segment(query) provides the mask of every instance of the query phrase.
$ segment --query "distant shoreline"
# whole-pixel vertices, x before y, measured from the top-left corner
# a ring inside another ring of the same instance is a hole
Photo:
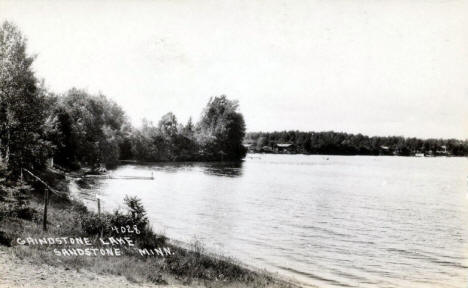
[[[468,140],[450,139],[428,139],[408,138],[400,136],[389,136],[385,137],[377,136],[368,136],[360,134],[353,134],[331,131],[319,132],[283,131],[281,132],[253,132],[247,133],[243,142],[244,147],[251,153],[292,154],[319,155],[357,155],[380,156],[407,156],[426,157],[449,156],[468,156]]]
[[[295,153],[273,152],[248,152],[246,158],[249,158],[249,155],[293,155],[316,156],[363,156],[386,157],[393,157],[416,158],[461,158],[468,157],[468,155],[466,156],[460,155],[462,156],[456,155],[440,155],[434,156],[436,155],[429,156],[423,155],[425,156],[409,155],[385,155],[363,154],[329,154],[307,153]],[[131,164],[129,163],[123,163],[126,164]]]

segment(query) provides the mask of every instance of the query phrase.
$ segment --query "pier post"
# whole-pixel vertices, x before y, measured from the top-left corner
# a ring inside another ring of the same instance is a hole
[[[47,231],[47,213],[49,198],[48,188],[45,188],[44,195],[44,207],[43,224],[43,230],[46,231]]]
[[[100,198],[96,196],[97,200],[97,204],[98,214],[99,219],[101,220],[101,209]],[[100,236],[102,239],[103,235],[103,228],[101,224],[100,232]]]

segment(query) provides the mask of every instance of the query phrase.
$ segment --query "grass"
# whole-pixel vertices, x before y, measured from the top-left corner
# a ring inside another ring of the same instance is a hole
[[[52,252],[53,248],[67,248],[63,247],[33,245],[31,246],[17,245],[15,240],[18,236],[22,238],[31,237],[35,238],[50,237],[88,237],[96,240],[99,235],[95,232],[90,232],[84,226],[96,225],[96,221],[108,224],[121,221],[126,222],[129,218],[124,215],[105,214],[100,217],[88,211],[82,203],[63,197],[52,196],[48,210],[48,231],[42,231],[42,222],[43,204],[40,196],[33,196],[29,204],[34,212],[30,220],[7,216],[0,220],[0,231],[12,240],[11,250],[17,257],[39,263],[43,263],[54,266],[59,266],[79,271],[85,269],[101,274],[123,275],[129,281],[139,283],[146,283],[165,284],[170,283],[191,285],[205,287],[297,287],[297,285],[280,279],[265,271],[255,271],[245,267],[233,259],[207,253],[200,242],[194,242],[187,248],[168,243],[164,236],[155,234],[147,225],[143,227],[144,232],[136,240],[136,244],[140,247],[154,248],[161,245],[168,247],[173,251],[173,255],[165,257],[144,257],[140,255],[133,249],[121,246],[124,255],[118,257],[112,256],[62,256],[58,257]],[[113,235],[108,229],[104,229],[104,237]]]

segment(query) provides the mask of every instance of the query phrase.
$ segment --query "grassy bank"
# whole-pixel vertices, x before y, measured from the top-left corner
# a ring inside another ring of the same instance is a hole
[[[42,227],[43,200],[40,189],[31,189],[31,196],[29,200],[27,212],[4,214],[0,222],[0,241],[3,245],[10,246],[9,250],[18,257],[39,264],[45,264],[79,271],[84,269],[101,274],[107,274],[123,276],[129,281],[137,283],[172,284],[181,284],[199,287],[297,287],[293,284],[282,280],[264,271],[255,271],[244,266],[236,260],[206,253],[200,243],[192,243],[188,248],[172,244],[162,235],[158,235],[151,230],[144,215],[144,208],[133,199],[126,203],[129,207],[128,212],[110,213],[98,215],[87,210],[83,204],[68,197],[51,194],[48,210],[48,230],[43,232]],[[17,239],[37,238],[76,237],[88,237],[96,248],[105,248],[99,239],[116,238],[126,236],[131,238],[135,246],[119,246],[122,256],[58,256],[54,254],[54,248],[65,249],[78,247],[73,245],[21,245],[17,243]],[[157,249],[163,247],[171,250],[171,255],[142,256],[136,248]],[[140,233],[122,235],[110,228],[115,226],[122,227],[136,225]],[[63,189],[65,187],[63,179],[53,184]]]

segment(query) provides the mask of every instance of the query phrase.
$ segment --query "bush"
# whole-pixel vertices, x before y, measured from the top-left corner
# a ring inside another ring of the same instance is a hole
[[[34,220],[39,219],[39,212],[34,209],[30,207],[24,207],[17,210],[13,211],[13,215],[17,217],[18,218],[31,221]]]
[[[136,243],[138,247],[143,248],[152,249],[163,246],[166,242],[168,238],[163,235],[158,235],[153,232],[151,228],[147,227],[141,231],[141,234],[137,235],[136,236]]]
[[[125,197],[124,201],[128,208],[127,214],[117,210],[112,214],[103,214],[99,216],[94,213],[83,214],[81,220],[81,225],[83,232],[90,236],[97,236],[102,234],[104,236],[119,236],[120,234],[112,229],[114,227],[120,228],[121,227],[127,227],[131,229],[137,228],[139,232],[132,235],[138,247],[151,249],[165,244],[167,239],[165,236],[155,234],[149,225],[149,222],[146,216],[146,211],[143,206],[140,199],[133,197]]]
[[[86,206],[81,202],[74,200],[70,200],[70,201],[72,204],[72,210],[81,215],[89,213],[88,212],[88,210]]]
[[[90,213],[88,214],[83,214],[81,220],[81,225],[83,232],[87,234],[89,236],[93,236],[100,235],[102,231],[103,232],[110,231],[111,224],[111,220],[109,216],[110,215],[104,215],[98,216],[98,215],[94,213]]]
[[[0,231],[0,245],[1,245],[9,247],[11,246],[11,242],[13,241],[12,237],[11,237],[6,233],[2,231]]]

